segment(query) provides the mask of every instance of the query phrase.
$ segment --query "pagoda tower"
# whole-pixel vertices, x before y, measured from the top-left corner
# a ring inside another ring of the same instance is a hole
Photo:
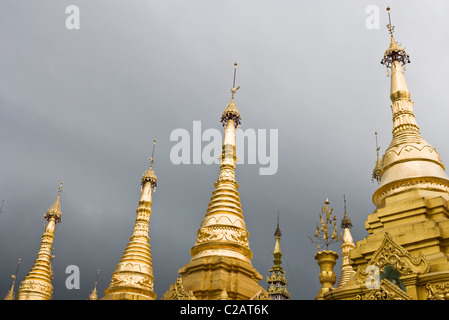
[[[141,180],[141,195],[136,213],[136,219],[132,235],[128,244],[123,254],[112,275],[109,287],[104,291],[105,295],[101,300],[155,300],[157,296],[153,290],[154,280],[151,253],[149,242],[149,222],[151,213],[152,195],[157,186],[157,178],[152,168],[154,158],[150,157],[150,168],[146,171]],[[154,144],[153,146],[153,155],[154,153]]]
[[[61,182],[56,200],[48,210],[44,217],[47,222],[44,232],[42,236],[41,245],[34,264],[32,268],[25,278],[21,283],[17,292],[17,300],[52,300],[53,288],[52,284],[53,272],[51,262],[53,258],[52,251],[52,247],[54,239],[54,235],[56,224],[62,221],[61,218],[62,213],[60,207],[60,197],[63,183]]]
[[[353,268],[350,264],[350,251],[355,248],[354,242],[350,230],[352,226],[352,223],[347,214],[346,205],[346,197],[344,197],[344,217],[341,223],[341,227],[343,231],[343,234],[341,238],[342,243],[341,246],[342,258],[341,271],[341,275],[337,287],[341,287],[344,286],[355,272]]]
[[[252,254],[248,240],[249,236],[244,219],[238,191],[239,186],[235,178],[236,154],[236,131],[241,122],[240,114],[234,102],[234,96],[239,87],[235,87],[235,75],[237,63],[234,64],[234,81],[231,101],[223,112],[221,119],[224,129],[224,135],[219,176],[214,185],[215,189],[212,194],[208,208],[197,233],[197,239],[191,250],[191,259],[189,263],[181,268],[179,272],[183,287],[186,292],[191,292],[197,300],[217,300],[225,289],[229,300],[245,300],[266,295],[266,291],[257,283],[264,277],[251,265]],[[162,299],[175,299],[177,293],[174,283],[164,295]]]
[[[278,214],[277,227],[274,234],[275,238],[275,245],[273,255],[274,259],[273,261],[274,265],[269,271],[271,276],[267,277],[267,282],[269,286],[267,290],[270,300],[286,300],[290,299],[290,294],[287,289],[287,284],[288,282],[285,276],[285,272],[281,266],[282,262],[282,254],[280,244],[280,239],[282,235],[279,226],[279,212]]]
[[[366,218],[365,227],[369,234],[366,238],[356,243],[356,247],[350,251],[350,264],[356,272],[343,286],[333,290],[331,294],[324,295],[324,299],[420,299],[449,299],[449,179],[437,150],[421,136],[413,111],[413,106],[404,73],[409,57],[404,48],[396,42],[393,35],[394,29],[390,21],[387,26],[390,32],[390,45],[381,61],[387,68],[387,73],[391,78],[390,96],[393,119],[392,141],[382,157],[380,168],[376,166],[373,176],[378,182],[378,186],[372,197],[376,210]],[[386,9],[390,19],[390,8]]]

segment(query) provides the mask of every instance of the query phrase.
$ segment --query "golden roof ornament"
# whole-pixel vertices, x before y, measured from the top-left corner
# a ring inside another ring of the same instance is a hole
[[[62,180],[60,186],[58,189],[58,193],[56,201],[53,204],[48,210],[46,214],[45,213],[44,217],[48,222],[54,215],[55,219],[55,222],[58,223],[62,221],[61,217],[62,213],[60,207],[60,196],[62,189],[63,184]]]
[[[231,101],[225,109],[222,115],[221,120],[222,123],[225,128],[229,120],[233,120],[236,128],[241,124],[241,119],[240,114],[234,102],[234,96],[236,92],[240,89],[240,86],[236,87],[235,86],[236,70],[237,66],[237,62],[235,62],[234,65],[234,75],[233,86],[231,90],[232,95],[231,100]]]
[[[321,209],[321,213],[319,213],[320,225],[316,224],[316,231],[314,235],[314,240],[309,235],[309,238],[312,242],[317,244],[318,250],[321,250],[321,246],[325,246],[327,251],[331,244],[338,242],[342,238],[337,235],[337,221],[336,216],[333,212],[333,208],[329,209],[330,201],[326,198],[324,205]]]
[[[151,183],[151,187],[153,188],[153,192],[155,192],[157,185],[157,178],[152,168],[152,166],[154,162],[153,157],[154,159],[154,152],[155,148],[156,140],[154,140],[153,147],[152,156],[149,158],[150,162],[150,167],[143,175],[141,181],[141,186],[142,190],[144,186],[146,183]]]
[[[391,7],[387,7],[386,9],[388,13],[389,23],[387,27],[391,36],[391,40],[389,48],[385,51],[384,56],[380,63],[386,66],[387,70],[387,76],[389,76],[388,70],[392,65],[394,61],[398,61],[404,67],[404,71],[406,68],[406,64],[410,62],[409,56],[401,45],[396,42],[393,35],[395,27],[391,25],[390,8]]]
[[[375,181],[380,182],[381,170],[382,170],[379,154],[380,147],[378,147],[377,134],[377,132],[375,132],[376,140],[376,148],[377,158],[376,162],[375,167],[373,170],[372,177],[372,181],[377,180]]]
[[[352,223],[347,214],[346,205],[346,198],[344,194],[344,217],[341,223],[341,228],[343,229],[348,228],[348,229],[352,228]]]

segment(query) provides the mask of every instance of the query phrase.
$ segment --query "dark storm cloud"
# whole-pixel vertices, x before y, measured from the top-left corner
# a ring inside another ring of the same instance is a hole
[[[272,263],[276,214],[279,209],[282,234],[283,265],[287,273],[292,299],[313,299],[319,290],[318,267],[314,258],[316,248],[306,237],[313,234],[319,211],[325,199],[329,199],[339,218],[343,218],[343,194],[346,194],[349,215],[354,225],[352,232],[356,242],[365,237],[364,220],[374,209],[370,198],[376,187],[370,180],[375,158],[374,131],[378,131],[382,153],[391,141],[391,112],[389,106],[389,80],[379,62],[389,43],[384,2],[376,4],[380,9],[380,30],[370,30],[365,27],[367,1],[353,2],[237,1],[95,1],[2,1],[0,5],[0,108],[1,160],[0,199],[5,201],[0,220],[0,294],[4,296],[9,289],[18,258],[22,259],[18,277],[20,282],[34,263],[43,231],[43,215],[55,200],[60,180],[64,181],[61,202],[63,222],[56,229],[54,248],[54,299],[86,299],[93,287],[97,269],[101,268],[97,291],[102,296],[132,232],[140,191],[140,177],[148,168],[153,139],[157,139],[154,168],[160,182],[153,199],[150,233],[156,292],[159,299],[176,279],[178,270],[189,261],[198,228],[205,213],[218,171],[218,165],[173,165],[170,160],[170,133],[179,127],[192,131],[192,122],[200,120],[203,128],[221,128],[219,121],[222,111],[229,101],[234,61],[238,62],[236,103],[242,116],[242,129],[279,129],[278,172],[272,176],[259,176],[259,165],[242,164],[237,166],[237,179],[255,267],[265,278]],[[397,39],[406,46],[413,62],[405,71],[423,137],[438,149],[446,165],[449,153],[444,131],[448,115],[447,74],[449,63],[442,58],[448,56],[448,2],[434,2],[432,6],[422,6],[422,2],[407,2],[406,12],[400,1],[390,2]],[[82,273],[80,290],[67,290],[65,285],[67,265],[77,265]],[[67,30],[65,8],[72,3],[81,8],[80,30]]]

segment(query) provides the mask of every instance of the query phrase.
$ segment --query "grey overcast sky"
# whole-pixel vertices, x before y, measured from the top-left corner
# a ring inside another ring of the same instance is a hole
[[[40,1],[4,0],[0,3],[0,201],[4,200],[0,221],[0,298],[10,289],[18,258],[22,258],[16,288],[33,265],[40,245],[45,213],[55,200],[60,182],[65,181],[61,197],[62,222],[57,226],[54,245],[54,299],[88,299],[99,267],[98,292],[101,297],[132,233],[139,196],[141,175],[148,169],[153,139],[157,139],[154,168],[159,180],[153,199],[150,233],[156,292],[159,300],[176,278],[179,269],[187,263],[218,175],[218,164],[172,164],[170,151],[176,143],[169,138],[174,129],[182,128],[193,134],[193,121],[201,121],[202,129],[222,129],[219,121],[223,110],[230,101],[234,61],[238,62],[236,83],[241,87],[234,99],[242,116],[242,129],[278,129],[278,169],[275,175],[259,175],[260,164],[238,164],[236,173],[251,248],[254,254],[252,264],[264,277],[260,284],[266,288],[266,277],[271,266],[277,213],[279,209],[283,262],[293,299],[314,299],[319,289],[318,266],[314,258],[316,247],[306,236],[313,235],[323,201],[328,198],[339,219],[343,218],[343,194],[347,200],[347,211],[353,223],[352,234],[356,242],[368,235],[363,224],[374,208],[371,198],[377,184],[370,180],[376,157],[375,130],[378,134],[381,155],[390,142],[392,126],[389,93],[390,81],[380,61],[389,44],[386,7],[390,5],[396,40],[406,47],[412,61],[405,72],[423,138],[438,149],[444,164],[449,164],[447,123],[449,118],[449,44],[449,1],[443,1],[210,1],[202,0],[180,1]],[[80,9],[80,29],[66,29],[66,8],[74,4]],[[69,290],[65,284],[69,264],[80,268],[80,288]],[[379,29],[369,29],[365,23],[372,13],[366,9],[371,5],[379,7]],[[340,253],[339,244],[330,248]],[[340,262],[335,268],[339,277]]]

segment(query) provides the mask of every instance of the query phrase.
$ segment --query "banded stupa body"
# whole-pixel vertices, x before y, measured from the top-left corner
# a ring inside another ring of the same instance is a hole
[[[153,290],[154,280],[152,262],[149,233],[149,222],[151,213],[152,195],[152,191],[157,187],[157,179],[152,167],[153,161],[150,157],[151,163],[150,169],[146,171],[141,180],[141,195],[136,213],[136,219],[132,235],[123,254],[112,275],[111,281],[108,288],[104,291],[105,295],[101,300],[155,300],[157,296]]]
[[[257,283],[263,278],[251,265],[252,253],[248,243],[249,236],[243,216],[238,190],[238,184],[235,178],[236,154],[236,130],[240,123],[240,114],[234,102],[234,93],[239,88],[233,88],[231,101],[224,111],[221,120],[224,127],[224,135],[219,176],[215,184],[207,211],[198,231],[196,242],[191,249],[191,261],[179,270],[184,288],[187,292],[192,292],[196,299],[203,300],[217,300],[221,294],[225,289],[229,300],[247,300],[266,291]],[[172,299],[175,288],[173,284],[164,295],[164,299]]]
[[[61,218],[62,213],[60,207],[60,196],[62,189],[62,182],[56,200],[48,210],[44,217],[47,222],[44,232],[42,236],[41,245],[34,264],[32,268],[25,278],[21,283],[17,292],[17,300],[51,300],[53,292],[52,280],[53,278],[53,272],[51,262],[53,258],[52,253],[52,248],[56,224],[62,221]]]

